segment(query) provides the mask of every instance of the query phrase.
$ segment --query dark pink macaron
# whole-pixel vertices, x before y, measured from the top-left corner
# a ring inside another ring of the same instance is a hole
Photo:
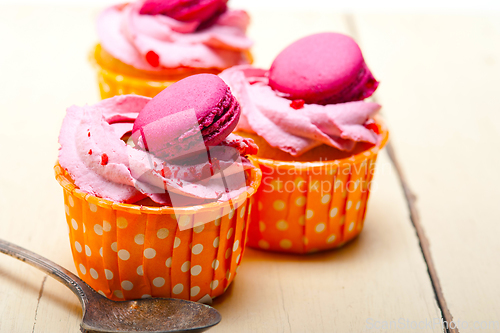
[[[215,146],[222,142],[234,129],[240,117],[240,106],[228,87],[218,76],[211,74],[201,74],[188,77],[171,85],[151,100],[140,112],[134,123],[132,137],[136,145],[155,154],[160,157],[167,159],[174,159],[191,156],[203,150],[208,146]]]
[[[140,14],[156,15],[161,14],[171,17],[177,20],[186,22],[195,21],[204,22],[209,21],[216,16],[226,11],[228,0],[202,0],[198,1],[186,0],[146,0],[140,10]]]
[[[273,89],[282,93],[288,98],[294,100],[302,99],[309,104],[331,104],[361,100],[371,96],[379,85],[366,65],[360,49],[356,42],[351,37],[337,33],[321,33],[308,36],[297,41],[287,47],[276,57],[269,71],[269,84]]]

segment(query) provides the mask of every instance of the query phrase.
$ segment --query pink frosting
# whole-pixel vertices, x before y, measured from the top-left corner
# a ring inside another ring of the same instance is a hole
[[[375,144],[380,140],[376,133],[364,126],[382,107],[376,103],[360,101],[326,105],[306,104],[298,110],[293,108],[290,100],[283,97],[269,87],[268,82],[268,71],[247,66],[237,66],[224,71],[219,75],[229,86],[241,105],[241,117],[236,129],[257,134],[262,137],[273,147],[278,148],[294,156],[298,156],[322,144],[328,145],[344,151],[351,151],[354,147],[356,142],[367,142]]]
[[[73,106],[69,108],[63,122],[59,137],[60,148],[59,155],[59,163],[69,174],[80,189],[95,196],[118,202],[133,203],[148,196],[156,203],[183,206],[213,201],[226,201],[239,195],[247,189],[244,170],[252,168],[252,164],[237,152],[247,149],[245,141],[232,134],[219,146],[211,147],[210,152],[211,160],[203,157],[190,164],[173,164],[158,158],[146,151],[134,148],[121,140],[124,134],[132,130],[133,123],[141,109],[149,102],[150,98],[132,95],[125,95],[111,98],[90,106]],[[246,147],[239,147],[242,143]]]
[[[219,16],[213,25],[207,28],[197,31],[200,21],[182,22],[164,15],[141,15],[140,10],[144,1],[137,1],[132,3],[112,6],[104,10],[100,15],[97,22],[97,29],[101,44],[106,51],[119,60],[138,69],[152,71],[160,71],[166,68],[188,67],[193,68],[211,68],[224,69],[232,66],[248,63],[243,51],[249,50],[253,42],[244,35],[249,22],[249,16],[245,11],[237,10],[228,10]],[[152,50],[159,58],[159,67],[154,67],[146,60],[146,56]]]

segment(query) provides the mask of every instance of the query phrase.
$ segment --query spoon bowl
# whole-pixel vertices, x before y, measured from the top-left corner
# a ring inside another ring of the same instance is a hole
[[[210,306],[186,300],[166,298],[150,298],[126,301],[112,301],[98,293],[78,277],[64,268],[47,259],[21,247],[0,239],[0,252],[27,263],[45,272],[71,289],[78,297],[82,306],[83,314],[81,329],[83,333],[104,332],[114,333],[121,332],[154,332],[158,333],[177,332],[202,332],[219,323],[221,319],[219,312]]]

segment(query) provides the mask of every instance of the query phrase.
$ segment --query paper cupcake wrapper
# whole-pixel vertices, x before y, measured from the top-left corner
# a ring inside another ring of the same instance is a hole
[[[200,70],[195,70],[192,74],[188,73],[179,77],[178,75],[176,80],[160,80],[153,78],[148,78],[148,79],[131,76],[123,73],[116,72],[97,63],[94,50],[90,56],[90,60],[97,71],[97,78],[101,99],[109,98],[117,95],[134,94],[149,97],[154,97],[159,93],[172,84],[186,77],[200,72]],[[250,64],[253,62],[253,55],[248,50],[245,54]],[[207,69],[207,72],[214,72],[214,69]]]
[[[370,149],[346,159],[321,162],[285,162],[261,158],[257,158],[263,174],[262,183],[256,195],[257,207],[251,214],[248,238],[248,246],[264,250],[305,254],[340,247],[357,236],[362,231],[376,161],[379,150],[385,145],[388,139],[388,131],[378,118],[377,123],[382,137],[381,142]]]
[[[230,202],[218,203],[175,209],[168,207],[153,207],[116,203],[87,194],[77,188],[68,174],[57,164],[55,168],[56,178],[64,190],[64,204],[69,231],[71,249],[78,275],[89,285],[104,296],[114,300],[134,299],[152,297],[169,297],[209,303],[213,298],[222,294],[234,279],[243,254],[246,241],[248,220],[254,201],[253,195],[260,183],[261,175],[258,167],[251,171],[250,186],[246,192]],[[196,218],[200,214],[212,214],[214,218],[212,222],[197,225]],[[178,223],[191,224],[195,227],[181,231]]]

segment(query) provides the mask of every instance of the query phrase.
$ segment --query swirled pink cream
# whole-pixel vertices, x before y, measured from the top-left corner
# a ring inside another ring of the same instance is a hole
[[[343,151],[353,151],[356,142],[368,142],[374,144],[378,143],[379,137],[369,125],[373,122],[372,118],[382,107],[376,103],[361,101],[324,105],[312,104],[306,104],[302,101],[292,101],[282,96],[269,86],[268,71],[245,65],[231,68],[224,71],[219,75],[230,87],[232,92],[239,102],[241,107],[241,115],[236,130],[255,133],[263,138],[273,147],[278,148],[294,156],[298,156],[320,145],[325,144]]]
[[[222,70],[234,66],[248,63],[245,53],[252,45],[252,41],[245,35],[250,20],[248,15],[245,11],[228,9],[217,17],[213,23],[207,27],[201,28],[202,21],[196,21],[183,22],[162,14],[152,15],[139,13],[145,1],[137,1],[131,3],[116,5],[105,9],[97,19],[97,30],[101,45],[106,51],[119,60],[140,70],[157,71],[181,67],[198,68],[213,68]]]
[[[206,154],[199,155],[197,159],[179,164],[169,162],[128,144],[121,138],[132,130],[133,123],[141,109],[149,102],[150,98],[132,95],[125,95],[111,98],[89,106],[73,106],[69,108],[63,122],[59,137],[60,148],[59,155],[59,163],[69,174],[79,189],[90,194],[116,202],[133,203],[147,197],[162,205],[184,206],[216,201],[226,201],[239,195],[247,190],[245,171],[254,167],[243,155],[255,153],[257,148],[253,142],[231,134],[220,144],[210,148],[210,157]]]

